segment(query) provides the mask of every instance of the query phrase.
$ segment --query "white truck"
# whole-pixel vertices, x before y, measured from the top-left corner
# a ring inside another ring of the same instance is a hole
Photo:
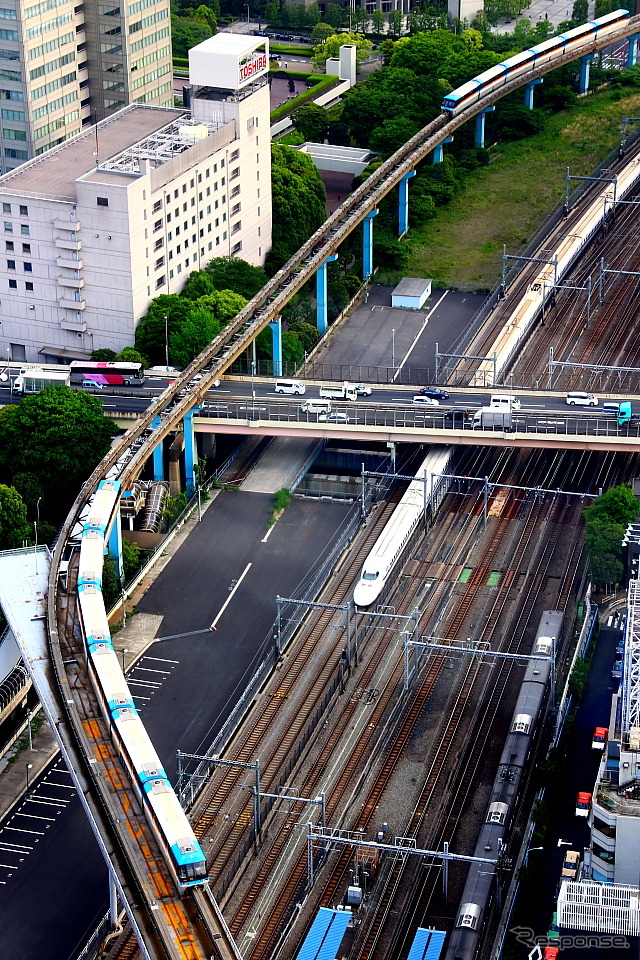
[[[13,383],[13,392],[25,395],[38,393],[49,385],[61,385],[70,386],[71,371],[47,370],[36,367],[26,367],[21,369],[19,374]]]
[[[514,430],[512,409],[498,409],[491,407],[482,407],[474,413],[473,422],[473,429],[497,429],[506,431],[510,431]]]
[[[346,381],[339,383],[322,384],[319,389],[319,396],[324,399],[347,400],[356,400],[358,396],[358,391],[357,386]]]

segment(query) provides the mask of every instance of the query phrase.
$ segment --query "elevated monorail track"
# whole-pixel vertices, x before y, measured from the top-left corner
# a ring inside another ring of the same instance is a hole
[[[163,897],[165,888],[156,884],[155,856],[148,857],[145,837],[129,814],[133,806],[133,791],[123,786],[121,817],[112,807],[121,775],[103,737],[104,732],[97,727],[93,743],[88,735],[100,713],[96,699],[83,687],[75,696],[74,687],[81,670],[82,653],[76,649],[74,666],[65,655],[65,646],[73,643],[77,625],[69,595],[63,598],[59,589],[62,560],[71,558],[69,539],[84,507],[104,477],[117,477],[125,491],[140,473],[153,449],[178,425],[185,414],[200,402],[213,383],[248,347],[258,333],[281,314],[282,308],[388,193],[441,142],[482,109],[529,81],[561,65],[639,31],[640,17],[634,17],[608,34],[606,41],[586,41],[574,45],[570,53],[562,51],[542,67],[534,68],[451,118],[439,116],[383,164],[326,222],[158,399],[112,449],[82,487],[61,530],[53,555],[48,585],[47,620],[51,661],[59,695],[58,699],[82,763],[82,772],[105,809],[109,842],[120,851],[128,866],[130,888],[125,884],[125,897],[137,903],[138,933],[148,955],[189,960],[210,956],[226,958],[236,956],[220,914],[213,908],[205,918],[206,897],[199,895],[199,908],[192,913],[188,905],[196,902],[177,895]],[[104,773],[108,768],[114,770],[111,791]],[[195,387],[190,385],[197,372],[204,375]],[[133,908],[129,906],[129,915],[133,922]],[[163,906],[158,910],[160,894]]]

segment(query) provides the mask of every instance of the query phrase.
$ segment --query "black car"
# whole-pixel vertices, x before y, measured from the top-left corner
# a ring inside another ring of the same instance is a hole
[[[420,395],[429,397],[440,400],[449,398],[449,393],[444,390],[434,387],[426,387],[419,390],[418,393]]]
[[[474,410],[463,408],[454,408],[446,411],[444,415],[445,421],[449,421],[453,426],[457,423],[463,423],[471,420],[474,415]]]

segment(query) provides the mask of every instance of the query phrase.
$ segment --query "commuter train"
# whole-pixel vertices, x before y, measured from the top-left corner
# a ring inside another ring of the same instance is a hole
[[[490,68],[447,95],[442,102],[442,112],[453,114],[475,103],[483,97],[501,88],[512,80],[536,67],[548,64],[561,51],[572,52],[575,47],[589,40],[603,39],[617,27],[629,20],[629,10],[619,9],[602,17],[579,26],[515,55],[499,64]]]
[[[444,473],[448,468],[454,448],[447,446],[433,446],[416,474],[416,479],[408,487],[385,527],[365,560],[360,578],[354,590],[353,600],[356,606],[362,608],[370,607],[379,596],[424,512],[426,506],[431,506],[444,489],[448,489],[451,482],[447,480],[443,489],[443,479],[432,475]],[[427,480],[426,492],[423,479]]]
[[[538,720],[546,694],[555,648],[561,634],[564,613],[553,610],[543,611],[534,643],[533,654],[551,658],[549,661],[532,660],[528,662],[492,789],[484,824],[479,834],[473,856],[485,858],[497,858],[503,846],[518,799],[520,785]],[[489,863],[471,863],[454,927],[447,945],[445,960],[474,960],[479,944],[483,918],[493,890],[495,870]]]
[[[81,532],[77,582],[80,617],[87,653],[89,673],[113,741],[129,774],[133,786],[161,848],[176,883],[180,891],[207,880],[206,859],[171,785],[135,706],[111,639],[102,592],[102,571],[107,527],[120,495],[120,481],[112,479],[101,481],[85,516]]]

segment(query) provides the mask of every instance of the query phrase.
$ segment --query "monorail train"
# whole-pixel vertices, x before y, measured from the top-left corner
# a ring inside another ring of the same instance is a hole
[[[448,94],[442,102],[442,111],[452,114],[475,103],[483,97],[505,85],[513,79],[535,67],[541,66],[552,60],[559,50],[571,52],[573,48],[589,40],[603,39],[619,25],[628,22],[629,10],[619,9],[600,18],[581,25],[555,37],[551,38],[492,67]]]
[[[527,666],[493,785],[484,823],[477,840],[473,856],[485,858],[497,858],[503,846],[518,799],[519,789],[533,739],[538,718],[546,695],[551,669],[551,661],[530,660]],[[483,920],[494,885],[495,869],[488,863],[471,863],[454,927],[447,945],[445,960],[473,960],[479,946]],[[532,653],[552,658],[562,630],[563,612],[547,609],[540,619]]]
[[[205,882],[207,878],[206,859],[171,785],[135,706],[111,639],[102,592],[102,568],[107,527],[120,494],[120,481],[104,479],[99,485],[85,518],[80,541],[80,554],[78,568],[78,599],[82,629],[87,651],[89,673],[114,743],[130,776],[131,782],[162,850],[175,882],[180,890]]]
[[[442,489],[440,478],[432,475],[446,472],[454,449],[449,446],[433,446],[416,474],[416,480],[409,485],[389,521],[375,543],[364,563],[360,579],[355,587],[353,597],[355,605],[360,608],[367,608],[378,598],[425,510]],[[427,490],[426,495],[424,481],[425,475],[427,479]]]

